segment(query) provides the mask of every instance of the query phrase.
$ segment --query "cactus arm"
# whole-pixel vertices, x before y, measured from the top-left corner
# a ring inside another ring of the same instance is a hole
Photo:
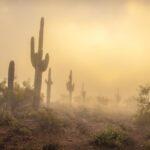
[[[36,64],[36,55],[34,45],[34,37],[32,37],[31,40],[31,62],[33,67],[35,68]]]
[[[49,61],[49,54],[47,53],[44,60],[42,60],[41,65],[41,70],[44,71],[47,69]]]
[[[39,35],[39,45],[38,50],[39,56],[42,60],[43,52],[43,38],[44,24],[44,18],[41,18],[40,26]]]

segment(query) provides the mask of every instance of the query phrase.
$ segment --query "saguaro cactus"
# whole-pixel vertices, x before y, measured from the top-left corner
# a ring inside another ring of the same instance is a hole
[[[38,52],[35,52],[34,43],[34,37],[31,38],[31,61],[32,65],[35,69],[34,87],[34,98],[33,105],[37,110],[40,106],[40,97],[42,81],[42,73],[47,69],[49,61],[49,54],[47,53],[45,57],[45,59],[43,59],[43,38],[44,22],[44,18],[41,18],[40,26],[39,37]]]
[[[51,94],[51,86],[53,83],[51,77],[51,68],[49,68],[48,75],[48,79],[46,80],[45,81],[47,85],[47,106],[51,105],[50,104]]]
[[[69,79],[67,83],[66,84],[67,89],[69,92],[69,97],[71,103],[72,101],[72,93],[74,90],[74,84],[72,80],[72,70],[71,70],[69,75]]]
[[[84,83],[82,84],[81,93],[83,101],[85,101],[86,96],[86,92],[84,87]]]
[[[8,90],[12,92],[14,87],[14,75],[15,69],[15,65],[14,61],[10,61],[9,65],[8,74]]]
[[[117,89],[117,93],[115,95],[117,104],[118,103],[121,101],[121,97],[120,94],[119,89]]]

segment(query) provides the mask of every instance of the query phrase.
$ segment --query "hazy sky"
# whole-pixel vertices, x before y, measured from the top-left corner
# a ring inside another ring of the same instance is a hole
[[[52,69],[54,85],[53,86],[53,98],[66,93],[66,89],[65,85],[68,78],[69,69],[72,69],[76,86],[75,89],[75,95],[79,94],[82,82],[84,82],[89,95],[104,95],[113,96],[117,88],[119,88],[122,95],[125,96],[134,94],[139,84],[150,83],[150,4],[149,0],[45,0],[44,2],[41,0],[1,0],[0,5],[0,81],[7,76],[8,64],[11,59],[15,60],[16,64],[16,72],[17,80],[20,82],[29,78],[33,84],[34,71],[30,61],[30,40],[31,36],[35,36],[37,46],[40,17],[45,16],[44,49],[44,54],[49,51],[50,57],[50,65]],[[44,72],[43,82],[46,78],[47,72]],[[43,83],[43,90],[45,87],[44,82]]]

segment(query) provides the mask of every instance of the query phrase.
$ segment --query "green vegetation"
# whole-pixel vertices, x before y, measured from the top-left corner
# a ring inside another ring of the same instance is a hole
[[[126,147],[131,141],[127,133],[118,128],[107,128],[107,129],[99,134],[98,134],[94,137],[93,144],[100,148],[104,148],[117,149],[123,149],[125,145]]]
[[[0,126],[7,126],[11,127],[16,125],[17,124],[17,120],[16,119],[10,112],[6,111],[3,110],[3,112],[1,109],[0,114]]]
[[[38,122],[41,130],[48,132],[61,132],[63,128],[63,120],[60,119],[62,118],[60,118],[50,109],[43,109],[39,110],[38,112],[36,112],[34,116],[33,116],[35,120],[36,121]]]
[[[139,95],[137,99],[138,103],[138,112],[136,118],[136,120],[139,125],[150,126],[150,96],[149,98],[150,90],[150,86],[140,86]]]

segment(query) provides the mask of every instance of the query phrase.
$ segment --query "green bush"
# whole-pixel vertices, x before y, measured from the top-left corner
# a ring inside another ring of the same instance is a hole
[[[43,109],[34,114],[34,117],[35,119],[38,123],[41,129],[50,132],[48,131],[53,132],[54,130],[54,132],[59,130],[62,129],[63,125],[63,120],[62,120],[59,118],[58,117],[55,113],[51,112],[53,111],[49,109]]]
[[[17,124],[17,120],[10,112],[6,111],[0,111],[0,126],[15,126]]]
[[[16,124],[16,125],[12,127],[12,131],[16,136],[16,134],[19,135],[31,135],[31,130],[27,127],[20,124]]]
[[[136,122],[140,125],[149,126],[150,124],[150,96],[149,98],[150,90],[150,86],[140,86],[139,94],[137,98],[138,106],[138,111],[136,117]]]
[[[16,82],[15,81],[14,87],[13,94],[10,95],[10,91],[8,89],[6,85],[6,81],[2,81],[4,82],[0,82],[0,108],[5,108],[3,107],[7,106],[7,108],[11,109],[11,112],[16,115],[19,111],[19,113],[28,108],[32,105],[33,95],[33,89],[31,87],[29,82],[28,81],[24,81],[23,84],[23,86],[21,86]]]
[[[119,129],[115,128],[109,128],[99,134],[95,135],[94,140],[92,142],[94,145],[100,148],[104,148],[119,149],[123,148],[124,146],[129,144],[131,141],[127,134],[128,133],[126,133],[123,131]]]

